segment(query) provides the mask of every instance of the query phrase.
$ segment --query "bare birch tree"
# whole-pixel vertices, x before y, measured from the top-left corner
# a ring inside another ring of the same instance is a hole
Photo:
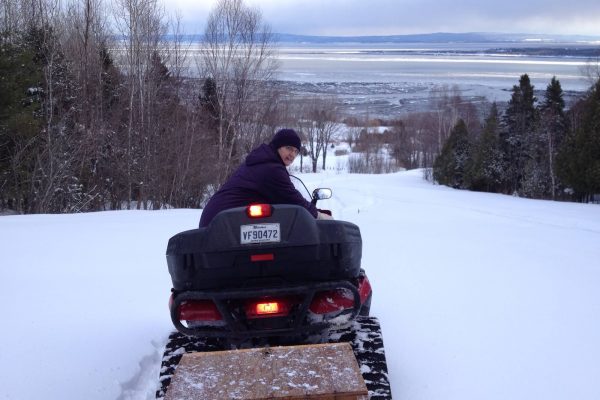
[[[327,148],[340,130],[340,126],[338,122],[337,103],[335,98],[308,98],[298,103],[297,110],[297,126],[300,131],[305,137],[307,153],[312,162],[312,171],[316,172],[319,157],[322,157],[322,168],[326,169],[326,162]]]
[[[36,156],[36,163],[31,183],[34,201],[33,212],[61,212],[70,211],[81,192],[81,186],[74,170],[80,143],[75,139],[76,131],[74,124],[77,107],[75,94],[78,88],[71,75],[71,64],[64,54],[63,39],[65,35],[65,27],[60,0],[40,0],[26,3],[26,8],[34,18],[27,21],[26,33],[28,42],[34,47],[41,70],[42,78],[40,90],[41,96],[41,111],[43,126],[38,138],[39,144]]]
[[[317,126],[318,135],[319,139],[322,143],[322,149],[323,153],[322,158],[322,169],[326,170],[326,161],[329,145],[336,139],[340,131],[340,125],[338,121],[337,103],[334,98],[322,99],[320,109],[315,109],[312,114],[312,116]]]
[[[18,32],[22,30],[22,26],[24,22],[24,14],[22,11],[22,1],[18,0],[0,0],[0,34],[3,40],[11,41],[13,36]]]
[[[155,120],[158,116],[153,108],[157,94],[154,82],[149,82],[148,78],[152,70],[160,60],[162,39],[167,30],[164,21],[164,10],[157,0],[116,0],[115,16],[118,28],[123,38],[124,58],[127,80],[128,101],[127,116],[127,125],[125,131],[125,186],[128,209],[132,204],[132,200],[137,200],[138,208],[145,198],[145,187],[149,177],[149,167],[152,163],[153,148],[157,125]]]
[[[256,108],[265,103],[267,90],[266,82],[270,79],[277,67],[274,57],[274,49],[272,43],[272,36],[269,26],[262,21],[262,16],[259,10],[246,6],[242,0],[219,0],[209,16],[205,31],[202,52],[202,74],[214,83],[213,101],[216,150],[216,162],[218,169],[217,182],[222,182],[241,156],[241,149],[249,147],[244,142],[252,143],[256,142],[256,137],[250,136],[244,126],[257,113]]]

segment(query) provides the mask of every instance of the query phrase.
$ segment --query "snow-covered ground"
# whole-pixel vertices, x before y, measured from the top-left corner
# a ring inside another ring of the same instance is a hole
[[[381,320],[394,399],[436,399],[600,399],[600,226],[600,206],[530,200],[500,195],[458,191],[424,182],[418,170],[385,175],[353,175],[331,172],[302,175],[308,187],[327,186],[334,190],[334,199],[323,201],[320,207],[332,209],[336,217],[359,224],[363,238],[363,264],[375,289],[371,312]],[[151,399],[158,381],[160,359],[167,336],[172,329],[167,309],[170,281],[164,255],[169,236],[197,226],[201,210],[103,212],[71,215],[0,216],[0,311],[3,322],[0,331],[0,399]]]

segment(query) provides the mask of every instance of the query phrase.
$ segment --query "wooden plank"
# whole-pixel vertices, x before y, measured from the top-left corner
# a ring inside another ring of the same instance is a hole
[[[293,400],[308,399],[331,400],[368,400],[368,392],[356,360],[349,343],[324,344],[276,347],[186,354],[182,357],[169,386],[165,399],[169,400],[210,399],[271,400],[280,399]]]

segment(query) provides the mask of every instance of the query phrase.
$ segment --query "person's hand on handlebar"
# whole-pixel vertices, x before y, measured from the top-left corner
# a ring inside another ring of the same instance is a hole
[[[318,212],[317,219],[320,220],[333,220],[333,218],[330,210],[324,210],[318,209],[317,212]]]

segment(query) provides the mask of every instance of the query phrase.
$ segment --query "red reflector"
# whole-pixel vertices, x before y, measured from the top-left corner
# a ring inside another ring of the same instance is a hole
[[[259,254],[251,255],[250,258],[252,262],[267,261],[273,261],[274,259],[274,255],[273,253],[270,253],[266,254]]]
[[[354,307],[354,299],[353,294],[348,290],[340,289],[339,289],[316,293],[310,306],[310,311],[316,314],[326,314],[334,312],[338,312],[346,309],[350,309]]]
[[[254,205],[250,205],[246,208],[248,217],[253,218],[260,218],[267,217],[271,216],[272,212],[272,209],[270,204],[252,204]]]
[[[359,280],[359,286],[358,290],[359,290],[361,304],[363,304],[371,293],[372,289],[369,281],[367,277],[365,276],[360,279]]]
[[[222,320],[222,317],[214,303],[209,300],[194,300],[182,302],[179,308],[179,321],[217,321]]]

